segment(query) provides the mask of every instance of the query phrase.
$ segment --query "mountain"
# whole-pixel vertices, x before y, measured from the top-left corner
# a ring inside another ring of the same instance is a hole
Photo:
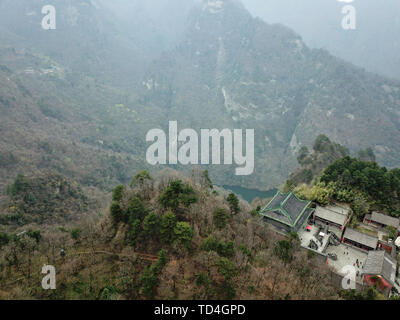
[[[142,1],[130,1],[120,0],[116,2],[101,0],[56,0],[51,3],[56,10],[56,29],[51,31],[41,29],[41,21],[45,15],[41,13],[42,8],[49,3],[43,0],[22,0],[17,2],[9,0],[2,0],[0,4],[0,37],[2,45],[10,45],[16,48],[30,48],[51,58],[74,71],[95,77],[100,81],[104,81],[128,88],[136,83],[143,71],[145,66],[165,49],[171,47],[183,30],[184,24],[186,7],[190,6],[191,1],[173,0],[167,5],[167,1],[159,2],[158,6],[164,6],[163,15],[154,13],[149,11],[150,1],[145,6]],[[179,5],[179,17],[175,19],[168,13],[175,12]],[[162,21],[160,16],[165,17]],[[154,19],[160,22],[155,23]]]
[[[2,0],[0,4],[0,109],[3,115],[0,120],[1,139],[0,166],[0,186],[2,190],[13,181],[18,172],[29,175],[47,168],[51,168],[87,186],[94,186],[105,190],[117,182],[124,182],[136,170],[143,169],[145,149],[143,122],[154,127],[161,121],[151,115],[155,111],[146,107],[146,113],[141,112],[141,105],[134,105],[133,100],[145,66],[150,63],[151,58],[172,44],[183,28],[179,22],[170,23],[168,27],[155,26],[154,19],[149,19],[150,13],[142,10],[134,11],[143,2],[138,2],[128,11],[110,10],[106,1],[53,1],[57,14],[57,30],[43,30],[40,25],[42,18],[41,9],[47,2],[38,0],[17,2]],[[176,0],[168,10],[175,10],[179,3],[188,5],[189,1]],[[121,14],[135,14],[130,22]],[[180,20],[186,20],[182,10]],[[165,40],[159,42],[161,35]],[[0,195],[0,202],[5,198]]]
[[[319,176],[323,167],[344,156],[358,151],[361,159],[373,158],[388,166],[397,166],[400,149],[400,82],[366,72],[322,50],[309,49],[295,32],[281,25],[271,25],[251,15],[239,1],[229,0],[143,2],[123,0],[54,0],[58,18],[57,30],[41,30],[41,7],[48,2],[38,0],[0,1],[0,204],[0,299],[258,299],[325,299],[353,297],[363,298],[363,294],[344,294],[332,287],[329,269],[315,256],[300,249],[297,235],[279,236],[257,216],[263,200],[254,201],[253,208],[230,192],[228,196],[216,185],[268,188],[280,185],[297,165],[299,151],[312,175]],[[168,170],[160,173],[167,166],[151,166],[146,160],[146,132],[155,128],[167,129],[170,120],[176,120],[180,129],[255,129],[255,173],[249,176],[236,176],[233,165],[204,167],[202,171],[186,166],[169,166],[192,174],[185,175]],[[334,163],[323,174],[325,183],[312,186],[324,200],[329,200],[327,190],[340,180],[383,200],[382,205],[390,204],[390,196],[399,194],[399,169],[390,171],[375,164],[345,157]],[[40,289],[43,263],[55,266],[57,273],[57,291]],[[313,154],[305,153],[318,135]],[[373,298],[374,289],[370,288],[367,297]],[[347,197],[348,193],[340,191],[339,197]],[[382,189],[390,192],[382,198]],[[163,4],[155,11],[154,3]]]
[[[179,128],[255,129],[255,170],[252,176],[235,176],[233,165],[207,167],[216,184],[265,189],[280,185],[297,165],[297,152],[303,146],[311,147],[314,140],[321,133],[353,151],[372,147],[378,163],[391,167],[397,165],[400,148],[400,82],[371,74],[321,50],[308,48],[296,33],[282,25],[271,25],[251,15],[238,0],[191,2],[180,0],[162,2],[156,11],[151,3],[118,1],[115,5],[101,0],[54,1],[57,12],[57,30],[41,30],[41,8],[46,2],[38,0],[14,2],[3,0],[0,4],[0,66],[0,107],[5,117],[1,118],[1,159],[5,165],[0,168],[3,188],[15,178],[18,172],[27,173],[49,167],[85,185],[106,189],[118,182],[127,183],[132,173],[144,168],[160,171],[164,166],[151,167],[145,160],[146,148],[150,145],[145,141],[146,133],[153,128],[168,129],[168,120],[177,120]],[[172,166],[177,169],[189,171],[189,166]]]
[[[232,183],[254,187],[272,187],[285,179],[296,164],[296,152],[303,146],[310,147],[317,136],[322,133],[351,150],[372,147],[379,162],[388,166],[397,165],[400,148],[399,122],[400,108],[400,83],[367,72],[331,55],[326,51],[307,47],[298,35],[289,29],[280,25],[270,25],[257,18],[253,18],[239,2],[227,1],[206,1],[194,9],[190,16],[185,40],[175,49],[164,54],[147,73],[143,83],[156,83],[156,86],[143,87],[145,92],[141,98],[147,105],[158,106],[166,119],[178,120],[182,127],[198,128],[254,128],[256,137],[255,148],[255,173],[248,177],[235,177],[230,168],[211,168],[217,183],[228,180]]]
[[[398,0],[388,0],[382,1],[366,0],[349,3],[335,1],[305,0],[301,1],[293,0],[282,0],[278,1],[272,0],[242,0],[250,12],[270,23],[280,23],[293,29],[301,35],[306,44],[313,48],[324,48],[333,54],[368,70],[374,72],[394,78],[399,79],[400,75],[400,58],[397,54],[400,50],[400,41],[398,35],[400,31],[400,19],[398,15],[400,4]],[[344,16],[342,9],[347,5],[352,5],[356,11],[356,30],[343,30],[341,23]]]

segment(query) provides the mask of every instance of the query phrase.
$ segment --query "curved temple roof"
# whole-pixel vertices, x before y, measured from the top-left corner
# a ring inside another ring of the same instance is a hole
[[[311,202],[306,200],[302,200],[296,197],[296,196],[293,192],[287,193],[282,193],[278,191],[274,197],[261,212],[261,215],[276,220],[289,226],[293,228],[298,229],[305,221],[312,211],[312,209],[306,210]]]

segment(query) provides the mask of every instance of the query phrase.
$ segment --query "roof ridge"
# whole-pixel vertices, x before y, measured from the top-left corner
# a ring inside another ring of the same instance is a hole
[[[386,251],[384,250],[383,249],[383,254],[382,265],[380,266],[381,270],[382,274],[383,272],[385,260],[385,258],[386,254],[385,256]]]
[[[285,203],[286,203],[291,196],[291,195],[295,195],[294,194],[292,190],[291,192],[289,192],[285,199],[285,200],[280,203],[280,209],[284,215],[288,218],[291,224],[293,225],[293,221],[290,215],[284,208]]]
[[[286,197],[280,204],[281,207],[285,206],[284,205],[288,200],[293,193],[293,191],[292,191],[288,193]]]
[[[342,215],[347,215],[344,213],[340,212],[327,208],[329,207],[323,206],[319,206],[324,209],[332,212],[335,213]]]

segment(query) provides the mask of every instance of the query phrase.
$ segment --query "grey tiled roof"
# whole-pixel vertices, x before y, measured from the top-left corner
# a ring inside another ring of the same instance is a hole
[[[395,280],[396,274],[396,269],[397,263],[387,252],[383,250],[377,251],[369,251],[367,259],[364,266],[364,271],[363,269],[364,274],[375,275],[380,275],[393,285]]]
[[[345,214],[335,211],[330,207],[323,207],[317,206],[317,207],[314,214],[315,216],[342,226],[345,222],[347,218],[347,214]]]
[[[291,225],[291,221],[281,212],[278,210],[274,210],[276,211],[269,211],[265,213],[262,213],[265,215],[276,220],[278,220],[284,222],[286,224]]]
[[[400,222],[399,218],[390,217],[390,216],[382,214],[383,213],[373,212],[371,216],[371,220],[388,226],[392,226],[398,229]]]
[[[268,204],[264,210],[267,210],[279,208],[281,204],[286,198],[288,194],[286,194],[278,192],[275,196],[269,204],[268,202]]]
[[[296,197],[293,193],[291,193],[285,202],[282,207],[291,217],[293,222],[297,219],[304,209],[304,208],[308,206],[309,203],[298,199]]]
[[[309,217],[314,210],[313,208],[307,208],[302,216],[298,221],[294,227],[296,232],[298,231]]]
[[[274,198],[268,204],[262,211],[261,214],[265,216],[273,219],[278,220],[294,228],[298,226],[301,221],[304,223],[308,216],[304,217],[303,215],[306,213],[306,209],[310,203],[309,201],[303,200],[298,199],[293,193],[282,193],[278,191]]]
[[[344,238],[361,244],[374,249],[377,247],[378,239],[378,238],[362,233],[350,228],[347,228],[344,234]]]

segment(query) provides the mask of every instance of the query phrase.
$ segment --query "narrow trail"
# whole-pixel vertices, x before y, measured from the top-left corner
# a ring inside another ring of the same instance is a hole
[[[135,255],[124,254],[120,254],[111,252],[103,251],[90,251],[86,252],[78,252],[68,255],[71,256],[83,254],[101,254],[112,255],[116,255],[120,257],[132,257]],[[157,255],[146,254],[144,253],[135,252],[135,254],[139,256],[141,259],[149,261],[157,261],[158,257]]]

